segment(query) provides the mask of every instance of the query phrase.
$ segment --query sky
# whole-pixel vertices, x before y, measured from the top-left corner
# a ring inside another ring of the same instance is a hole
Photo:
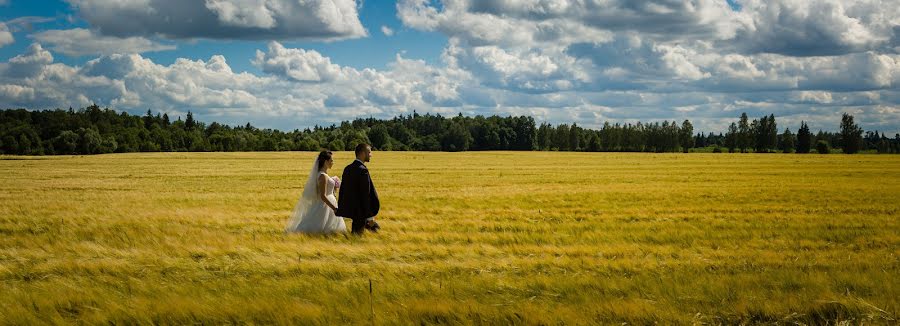
[[[697,132],[722,132],[745,111],[752,118],[774,113],[780,130],[797,129],[803,120],[814,130],[838,130],[841,113],[850,113],[865,130],[878,130],[891,136],[900,131],[900,0],[650,0],[394,0],[0,0],[0,108],[52,109],[96,105],[142,115],[149,109],[176,117],[191,111],[201,121],[290,130],[332,124],[359,117],[389,118],[414,112],[448,115],[530,115],[540,122],[576,124],[597,129],[605,122],[624,123],[691,120]]]

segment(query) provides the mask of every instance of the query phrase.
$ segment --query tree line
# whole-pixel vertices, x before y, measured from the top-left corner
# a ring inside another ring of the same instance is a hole
[[[138,116],[93,105],[82,109],[32,111],[23,109],[0,110],[0,154],[37,155],[175,151],[284,151],[351,150],[359,143],[369,143],[377,150],[410,151],[482,151],[486,150],[555,151],[687,152],[693,148],[703,147],[719,153],[725,149],[731,152],[792,152],[805,153],[815,150],[821,153],[831,152],[832,148],[841,148],[844,153],[852,153],[873,149],[880,153],[900,153],[900,133],[891,139],[877,132],[863,132],[850,115],[844,114],[840,133],[819,132],[813,136],[804,121],[795,136],[788,128],[778,134],[774,114],[750,121],[745,113],[724,133],[695,134],[690,120],[630,124],[606,123],[599,129],[582,128],[576,124],[537,124],[531,116],[447,116],[414,113],[387,119],[362,118],[342,122],[338,125],[320,126],[286,132],[274,129],[260,129],[249,124],[233,126],[213,122],[208,124],[195,120],[190,111],[183,121],[179,115],[174,121],[166,114],[147,111],[146,115]]]

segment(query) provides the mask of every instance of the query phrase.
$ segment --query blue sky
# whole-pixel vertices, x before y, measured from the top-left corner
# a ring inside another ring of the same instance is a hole
[[[384,69],[389,62],[393,61],[397,53],[403,53],[410,58],[422,59],[435,64],[448,38],[440,33],[421,31],[403,28],[396,15],[396,6],[377,1],[363,2],[359,15],[364,27],[371,32],[369,37],[357,39],[350,42],[311,40],[305,40],[282,42],[285,46],[313,49],[331,58],[334,63],[351,66],[360,69],[368,67]],[[266,41],[207,40],[199,39],[186,42],[169,42],[177,44],[177,51],[166,51],[148,52],[143,56],[161,64],[170,64],[178,58],[207,59],[213,55],[220,54],[227,58],[233,70],[260,73],[258,69],[251,64],[256,49],[266,49]],[[34,30],[80,28],[91,27],[85,22],[77,19],[77,14],[67,2],[52,0],[39,0],[37,1],[9,1],[0,12],[0,21],[9,21],[23,17],[43,18],[48,21],[31,24]],[[5,61],[24,52],[31,43],[27,41],[30,30],[23,29],[14,33],[16,39],[26,40],[0,48],[0,60]],[[56,61],[69,64],[81,64],[97,56],[83,55],[85,56],[59,56]],[[385,36],[381,31],[381,26],[386,26],[396,32],[392,37]]]
[[[38,1],[0,0],[0,107],[42,109],[96,104],[134,113],[144,113],[148,108],[178,116],[192,110],[200,120],[291,129],[367,116],[385,118],[410,113],[530,115],[541,121],[596,127],[604,123],[691,119],[698,131],[722,131],[744,111],[754,117],[775,113],[781,130],[787,127],[795,131],[802,119],[814,129],[836,130],[842,113],[852,113],[866,130],[900,133],[900,8],[879,1],[723,0],[680,1],[446,0],[357,1],[347,0],[249,0],[137,1],[95,0]]]

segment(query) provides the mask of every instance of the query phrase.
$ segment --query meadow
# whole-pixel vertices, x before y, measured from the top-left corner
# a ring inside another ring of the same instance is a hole
[[[226,323],[323,324],[727,324],[744,323],[815,324],[895,324],[900,322],[900,156],[876,155],[574,153],[570,152],[376,152],[369,166],[383,205],[378,219],[383,231],[362,237],[286,235],[282,232],[316,152],[270,152],[262,153],[142,153],[87,156],[0,157],[0,324],[221,324]],[[352,160],[352,152],[337,152],[333,176]]]

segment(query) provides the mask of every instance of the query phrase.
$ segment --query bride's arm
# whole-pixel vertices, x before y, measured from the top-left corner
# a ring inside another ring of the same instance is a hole
[[[319,196],[325,204],[331,208],[331,209],[336,211],[337,207],[335,207],[327,197],[325,193],[326,189],[327,178],[324,174],[320,174],[318,178],[318,188],[317,188]]]

